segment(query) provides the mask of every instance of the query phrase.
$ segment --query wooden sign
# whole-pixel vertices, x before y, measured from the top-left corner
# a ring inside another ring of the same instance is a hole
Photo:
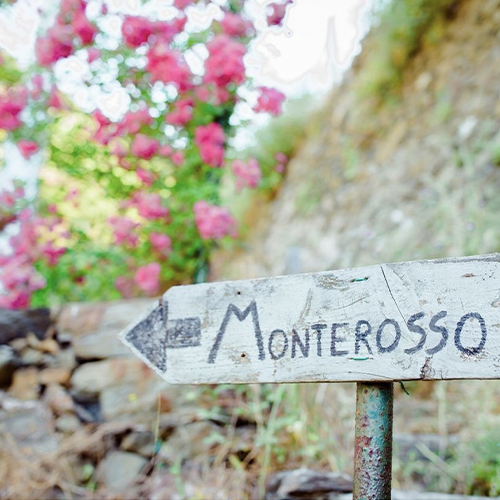
[[[229,383],[383,381],[500,378],[500,254],[481,256],[377,265],[362,268],[251,280],[182,286],[170,288],[142,319],[120,334],[120,339],[161,376],[170,383]]]

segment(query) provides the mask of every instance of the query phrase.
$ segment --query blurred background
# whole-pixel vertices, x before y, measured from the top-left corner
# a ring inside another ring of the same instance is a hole
[[[118,342],[115,336],[149,307],[153,299],[173,285],[321,271],[395,261],[482,254],[499,251],[500,125],[500,0],[397,0],[344,2],[329,0],[148,0],[0,1],[0,498],[165,498],[224,499],[347,498],[352,488],[355,384],[168,386]],[[393,487],[407,492],[403,498],[457,498],[461,495],[496,497],[500,494],[500,389],[495,381],[411,382],[396,388]]]

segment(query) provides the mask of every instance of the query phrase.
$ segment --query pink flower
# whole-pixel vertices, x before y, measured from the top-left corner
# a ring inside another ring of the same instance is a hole
[[[6,294],[0,294],[0,307],[8,309],[25,309],[29,307],[31,297],[31,293],[25,290],[19,290],[17,291],[12,291]]]
[[[260,87],[261,94],[258,98],[257,104],[253,109],[257,112],[268,112],[275,116],[279,115],[281,112],[282,104],[285,99],[285,95],[278,90],[266,87]]]
[[[149,239],[153,247],[159,252],[163,254],[167,254],[171,253],[172,249],[172,244],[171,240],[169,236],[165,234],[153,232],[149,235]]]
[[[115,279],[115,287],[120,294],[125,298],[129,298],[133,297],[134,293],[134,283],[132,279],[120,276]]]
[[[149,220],[153,220],[162,218],[166,218],[169,216],[169,212],[168,208],[163,206],[161,198],[158,194],[141,192],[142,191],[136,191],[132,196],[132,203],[136,206],[138,211],[141,216]]]
[[[267,16],[267,22],[268,26],[281,26],[284,18],[286,14],[286,12],[288,5],[292,4],[294,0],[287,0],[283,3],[274,2],[268,5],[268,10],[269,12]]]
[[[134,157],[150,160],[158,151],[159,147],[159,142],[155,139],[147,136],[143,134],[137,134],[134,139],[131,146],[131,151]]]
[[[150,73],[152,82],[161,81],[165,83],[171,83],[175,85],[181,93],[192,87],[191,80],[191,73],[182,55],[179,51],[171,49],[168,44],[161,39],[147,52],[147,69]]]
[[[94,47],[90,47],[87,51],[87,57],[88,63],[91,63],[95,61],[100,58],[101,54],[101,51],[98,49]]]
[[[38,74],[33,76],[31,80],[32,87],[31,94],[32,99],[35,100],[35,101],[39,99],[43,90],[43,76],[40,74]]]
[[[106,145],[110,142],[110,140],[118,134],[119,130],[116,124],[110,121],[100,110],[97,110],[92,113],[92,117],[94,118],[97,123],[97,130],[94,136],[94,140],[99,143]]]
[[[202,239],[219,239],[227,235],[234,237],[236,236],[236,222],[227,208],[214,205],[210,205],[204,201],[200,201],[195,203],[194,207],[195,221],[197,228]]]
[[[174,4],[178,9],[183,10],[188,6],[193,3],[194,3],[193,0],[174,0]]]
[[[112,154],[119,157],[120,158],[124,157],[127,153],[128,151],[126,146],[122,141],[121,139],[115,138],[109,142],[109,149],[111,153]]]
[[[198,126],[195,132],[195,144],[199,149],[201,158],[203,162],[212,167],[221,167],[224,159],[224,145],[225,139],[224,132],[220,124],[213,122],[205,126]]]
[[[180,166],[184,163],[185,159],[184,153],[181,151],[176,151],[171,155],[171,159],[174,165],[176,166]]]
[[[193,99],[191,98],[179,99],[175,104],[173,111],[165,115],[165,121],[170,124],[175,126],[179,126],[183,127],[192,119],[193,115]]]
[[[26,90],[24,89],[11,89],[5,94],[0,96],[0,129],[11,131],[19,128],[22,124],[20,117],[20,114],[27,102]]]
[[[73,31],[71,26],[67,25],[56,24],[48,32],[46,37],[38,39],[35,48],[38,63],[42,66],[49,67],[60,59],[65,58],[72,54],[73,50]]]
[[[223,32],[229,36],[233,36],[244,37],[252,33],[253,29],[253,25],[250,21],[242,19],[241,15],[231,12],[226,12],[223,19],[220,22],[221,27]]]
[[[277,152],[275,156],[275,160],[279,163],[286,163],[288,162],[288,158],[284,153],[280,152]]]
[[[96,26],[91,23],[88,19],[83,11],[79,11],[76,15],[72,23],[72,26],[76,34],[81,40],[84,45],[88,45],[92,43],[96,34],[98,33]]]
[[[165,157],[166,157],[170,156],[173,152],[173,148],[169,145],[161,145],[159,149],[159,155]]]
[[[245,45],[232,39],[228,35],[222,34],[216,36],[206,45],[209,55],[205,63],[205,72],[204,81],[207,83],[213,83],[220,87],[224,87],[230,83],[239,84],[243,82],[245,78],[245,67],[243,62],[243,58],[246,50]]]
[[[126,244],[132,247],[136,246],[138,241],[138,237],[132,232],[140,225],[125,217],[111,217],[107,220],[113,229],[115,240],[115,244],[119,245]]]
[[[136,173],[138,177],[143,183],[144,185],[148,186],[152,186],[155,180],[155,175],[151,172],[142,168],[137,168]]]
[[[122,34],[126,44],[127,45],[132,48],[138,47],[143,43],[147,42],[149,37],[154,32],[154,23],[143,17],[126,16],[122,25]]]
[[[136,272],[134,277],[134,281],[141,290],[149,294],[155,294],[159,289],[160,284],[159,281],[161,269],[160,265],[157,263],[151,263],[144,266],[138,268]]]
[[[122,121],[119,125],[117,133],[121,135],[129,134],[134,135],[138,133],[142,126],[150,127],[153,123],[153,119],[149,112],[148,108],[143,107],[135,112],[130,112],[126,113]]]
[[[61,109],[64,107],[63,106],[58,90],[54,87],[51,92],[47,103],[48,107],[51,107],[55,109]]]
[[[47,262],[47,264],[51,267],[55,266],[58,262],[60,258],[67,250],[66,248],[62,247],[56,247],[53,242],[47,242],[41,249],[41,253],[43,257]]]
[[[261,180],[262,174],[258,161],[254,158],[250,158],[246,163],[241,160],[234,160],[232,164],[232,168],[233,172],[237,178],[237,189],[240,190],[244,187],[252,188],[256,188]]]
[[[39,150],[39,146],[36,142],[22,139],[18,141],[17,145],[20,152],[23,157],[23,158],[28,159]]]

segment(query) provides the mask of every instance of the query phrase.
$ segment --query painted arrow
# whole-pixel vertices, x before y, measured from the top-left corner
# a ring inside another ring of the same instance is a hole
[[[426,379],[500,378],[500,254],[388,264],[353,269],[251,280],[171,287],[151,308],[147,314],[120,334],[120,339],[163,378],[172,383],[225,383],[351,381],[387,381]]]

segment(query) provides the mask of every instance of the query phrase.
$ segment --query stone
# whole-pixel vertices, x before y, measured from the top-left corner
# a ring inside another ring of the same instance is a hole
[[[148,382],[156,377],[153,371],[137,358],[133,358],[113,358],[105,360],[85,363],[79,366],[74,372],[70,380],[72,391],[77,395],[82,397],[89,396],[95,396],[105,389],[108,388],[126,384],[137,384],[137,391],[141,392],[148,386]]]
[[[112,451],[100,462],[96,472],[96,476],[99,483],[113,491],[118,492],[124,492],[133,485],[139,474],[148,461],[148,460],[141,456],[133,453],[121,451]]]
[[[82,427],[79,419],[74,415],[69,413],[65,413],[58,417],[55,422],[55,426],[56,430],[65,434],[71,434],[75,432]]]
[[[46,338],[41,340],[37,338],[33,333],[29,333],[27,337],[28,343],[29,346],[41,352],[53,354],[57,353],[60,349],[58,342],[52,338]]]
[[[214,444],[213,438],[219,439],[224,430],[219,426],[209,421],[200,421],[176,428],[170,437],[163,445],[161,449],[160,454],[163,458],[172,463],[186,459],[191,459],[197,456],[209,454]]]
[[[64,368],[72,371],[77,365],[75,354],[71,348],[61,350],[54,355],[44,355],[44,363],[47,367],[54,368]]]
[[[150,422],[156,417],[158,395],[157,390],[159,382],[156,380],[151,380],[144,384],[131,383],[108,387],[102,390],[100,394],[99,399],[102,415],[105,421],[129,419],[132,415],[135,421],[143,423]]]
[[[11,397],[4,392],[0,392],[0,439],[7,437],[15,442],[14,443],[22,448],[28,448],[40,454],[45,454],[53,452],[57,450],[59,445],[59,439],[55,432],[54,420],[50,411],[44,403],[39,401],[24,401]]]
[[[152,457],[155,451],[155,438],[154,433],[150,431],[145,430],[143,431],[133,431],[125,437],[122,441],[120,446],[124,451],[134,452],[146,457]]]
[[[5,388],[9,386],[12,381],[12,377],[15,369],[16,361],[16,356],[14,350],[10,346],[6,345],[0,345],[0,387]]]
[[[117,334],[138,317],[147,311],[151,304],[151,299],[135,299],[117,302],[88,304],[82,303],[71,304],[63,308],[58,319],[57,328],[63,338],[71,334],[73,348],[77,357],[83,359],[103,359],[113,357],[131,357],[132,353],[117,339]]]
[[[417,460],[422,461],[430,461],[429,456],[437,455],[443,458],[450,458],[452,455],[457,444],[457,439],[453,436],[446,437],[433,434],[394,434],[393,441],[393,446],[395,453],[402,462],[413,461]]]
[[[43,362],[43,353],[40,351],[30,347],[26,347],[26,348],[22,350],[20,357],[21,361],[24,365],[41,365]]]
[[[71,370],[67,368],[47,368],[40,371],[39,376],[39,380],[40,384],[46,385],[53,384],[67,385],[70,379],[71,375]]]
[[[304,498],[318,500],[327,500],[332,494],[347,493],[352,492],[353,486],[352,478],[342,473],[323,473],[304,468],[294,470],[278,472],[270,477],[267,487],[265,496],[265,500],[287,500],[297,498]]]
[[[16,371],[13,376],[13,380],[8,392],[12,397],[24,400],[36,400],[39,396],[39,389],[38,370],[34,367],[28,367],[30,368],[21,369]]]
[[[43,339],[47,331],[52,323],[50,315],[50,310],[45,308],[26,310],[11,310],[0,308],[0,344],[6,344],[17,338],[24,338],[30,333],[34,334],[39,339]]]
[[[66,413],[74,411],[74,403],[70,395],[65,391],[63,387],[57,384],[51,384],[47,386],[47,387],[43,395],[43,399],[46,403],[56,415],[60,415]]]

